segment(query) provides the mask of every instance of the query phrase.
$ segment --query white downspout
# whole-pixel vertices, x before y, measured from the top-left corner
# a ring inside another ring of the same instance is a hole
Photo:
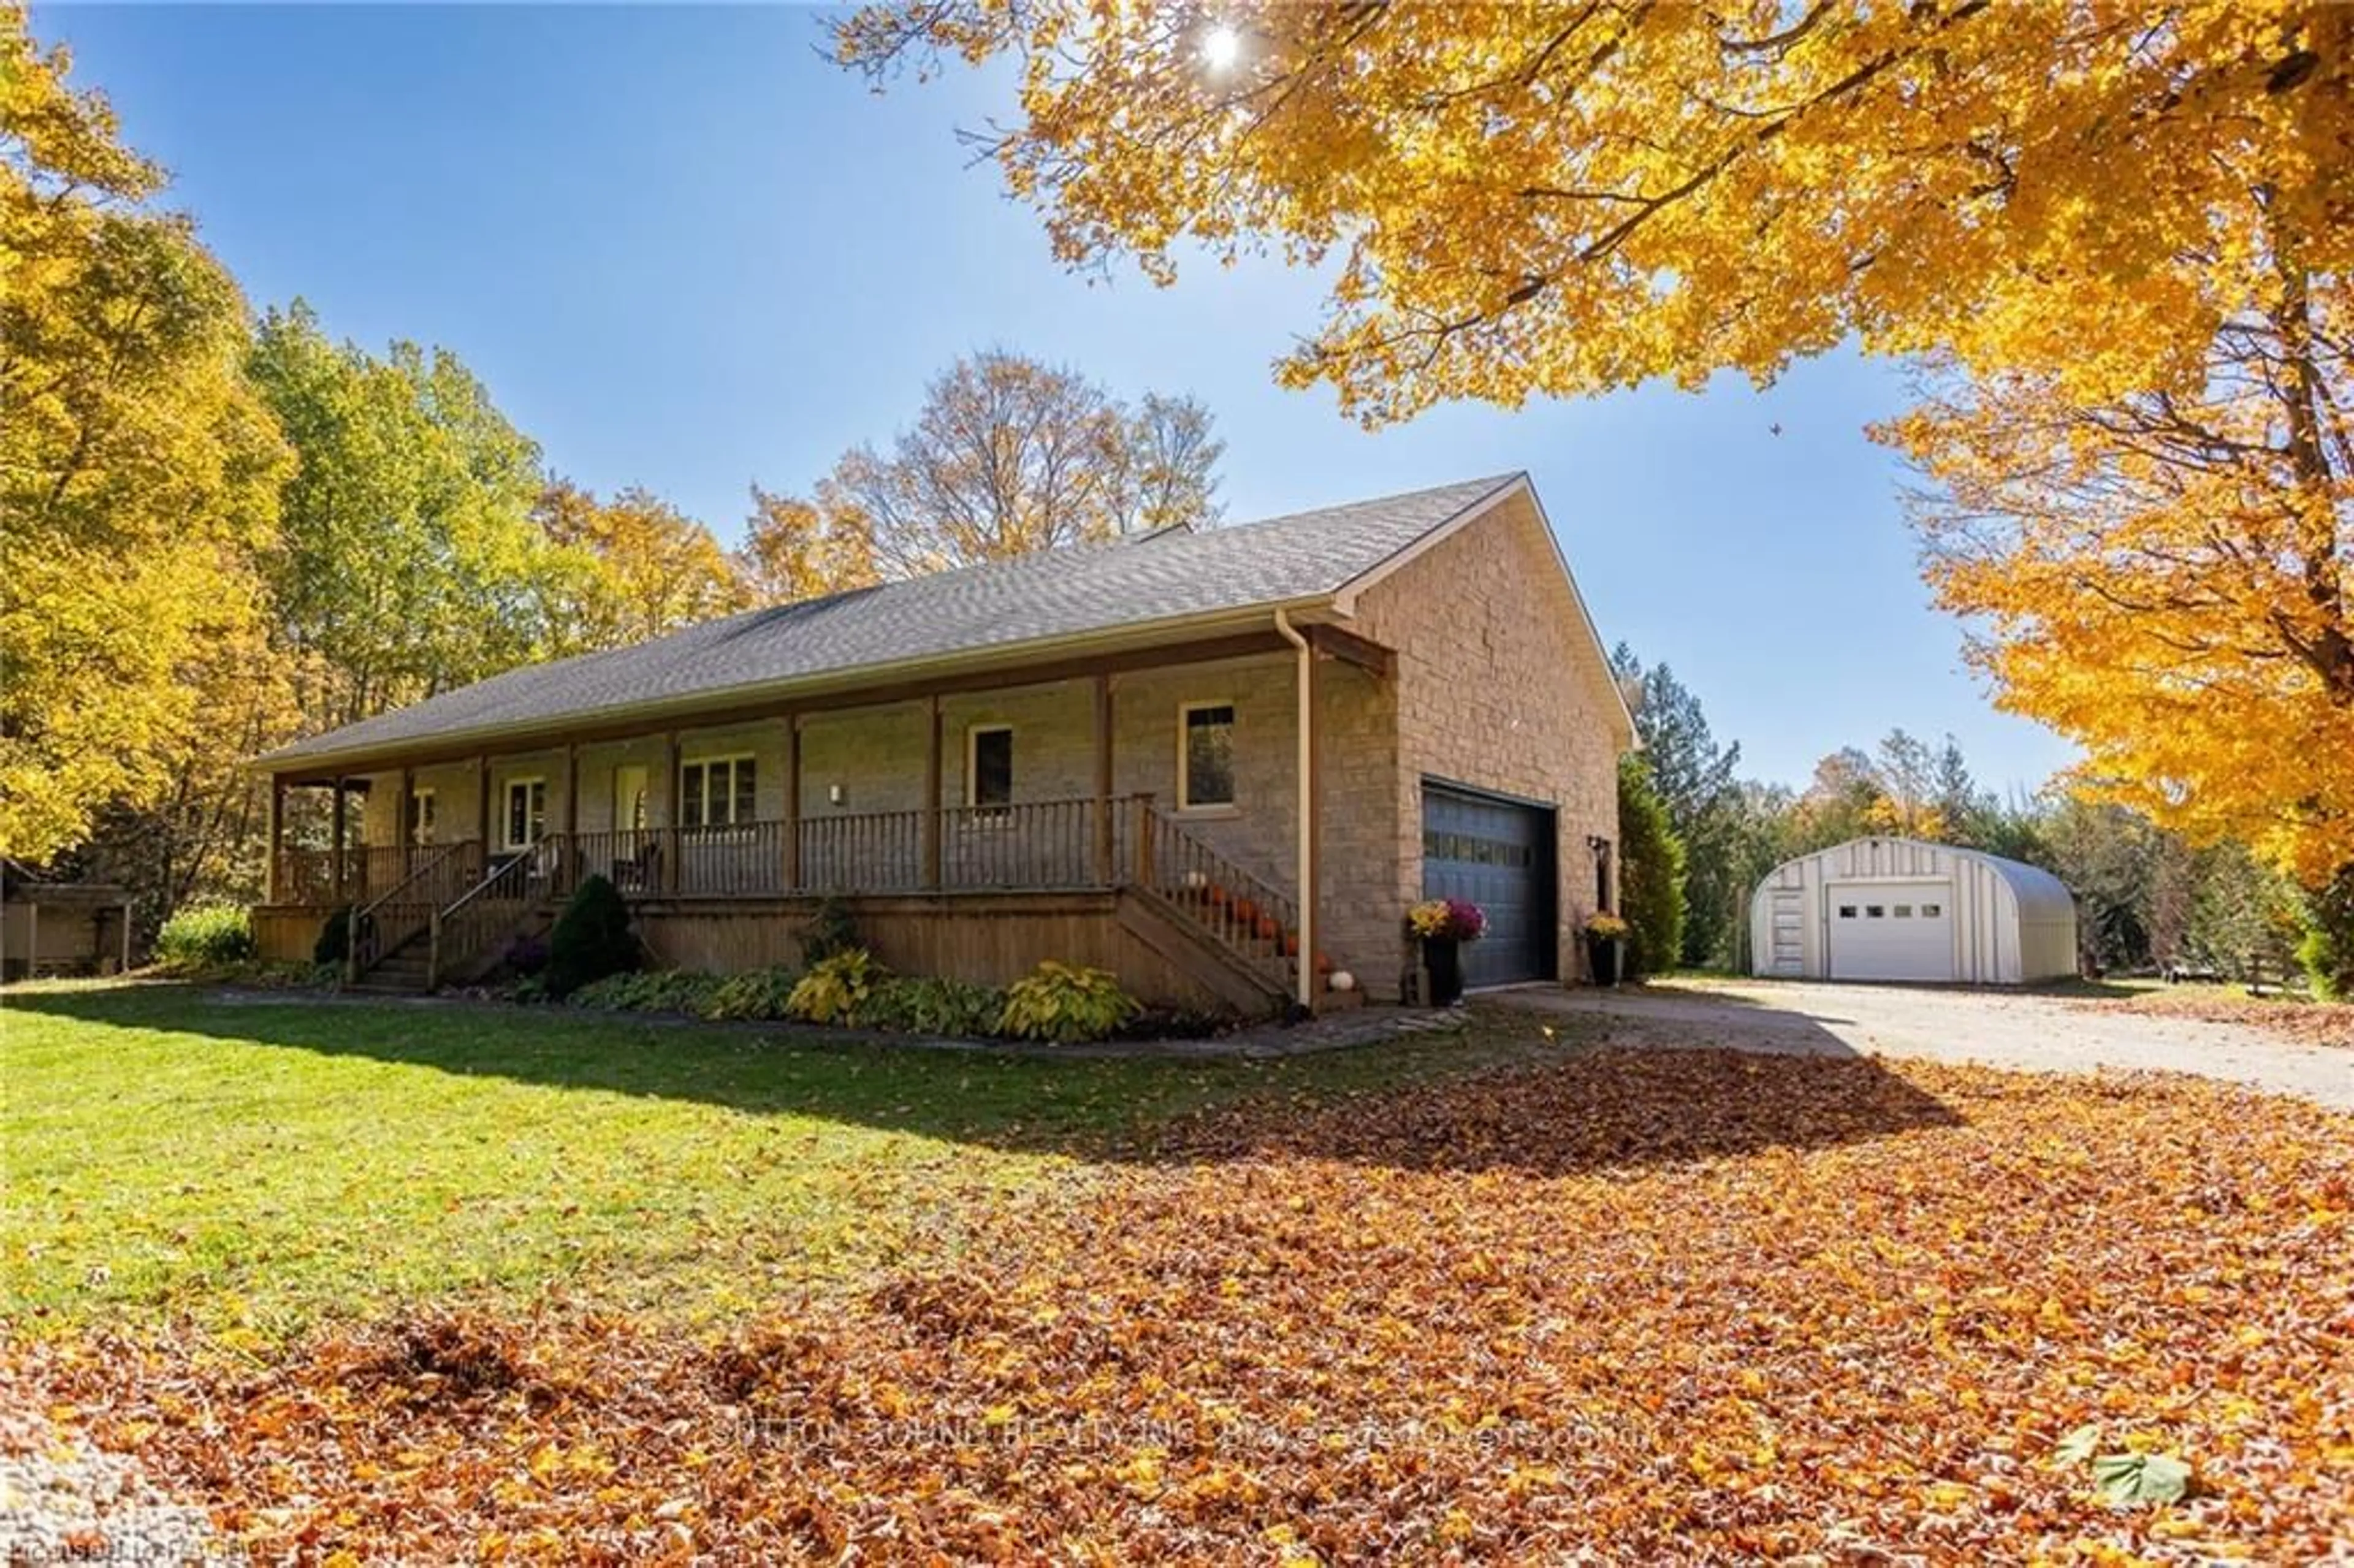
[[[1296,958],[1297,1001],[1303,1010],[1313,1010],[1315,991],[1315,890],[1312,885],[1313,848],[1317,828],[1311,783],[1313,652],[1307,640],[1293,627],[1285,609],[1275,610],[1275,630],[1296,650],[1298,826],[1296,882],[1299,910],[1298,950]]]

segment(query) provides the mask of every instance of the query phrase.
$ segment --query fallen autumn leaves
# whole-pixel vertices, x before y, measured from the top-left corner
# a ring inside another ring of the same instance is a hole
[[[1173,1127],[1144,1159],[1098,1168],[1067,1202],[985,1220],[970,1250],[880,1282],[852,1304],[789,1303],[718,1343],[588,1315],[425,1316],[319,1339],[260,1372],[154,1343],[59,1351],[37,1375],[264,1554],[580,1559],[1007,1558],[1249,1560],[1570,1556],[1649,1562],[1907,1553],[1950,1561],[2051,1553],[2312,1560],[2354,1540],[2354,1121],[2296,1103],[2188,1081],[2053,1080],[1925,1065],[1605,1050],[1502,1073],[1321,1106],[1225,1110]],[[2196,1468],[2184,1503],[2113,1510],[2053,1449],[2089,1423],[2121,1451],[2168,1451]]]

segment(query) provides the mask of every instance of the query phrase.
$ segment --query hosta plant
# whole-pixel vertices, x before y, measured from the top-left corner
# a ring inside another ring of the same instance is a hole
[[[851,1025],[859,1022],[862,1011],[877,987],[889,978],[887,969],[864,948],[854,948],[835,953],[815,963],[792,989],[786,1008],[791,1017],[821,1025]]]
[[[1068,1044],[1099,1040],[1108,1036],[1140,1011],[1140,1002],[1121,989],[1116,977],[1105,970],[1047,960],[1009,988],[998,1032],[1013,1038]]]

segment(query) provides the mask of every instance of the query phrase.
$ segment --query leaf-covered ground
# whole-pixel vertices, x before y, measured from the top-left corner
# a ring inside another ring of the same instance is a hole
[[[2201,986],[2146,991],[2134,996],[2087,1001],[2077,1004],[2094,1011],[2186,1019],[2245,1026],[2298,1044],[2354,1049],[2354,1003],[2331,1003],[2276,996],[2251,997],[2236,988]]]
[[[2315,1559],[2354,1549],[2354,1118],[2192,1081],[2036,1078],[1944,1065],[1568,1048],[1461,1077],[1362,1093],[1271,1095],[1171,1119],[1143,1151],[1093,1160],[1066,1195],[970,1216],[970,1245],[953,1260],[911,1261],[849,1297],[779,1298],[725,1330],[702,1332],[563,1305],[408,1313],[319,1333],[257,1364],[150,1333],[49,1341],[19,1366],[46,1397],[214,1506],[222,1523],[268,1553],[451,1559],[1350,1561],[1565,1558],[1635,1562]],[[2143,1451],[2191,1466],[2187,1499],[2120,1508],[2094,1493],[2093,1461]]]

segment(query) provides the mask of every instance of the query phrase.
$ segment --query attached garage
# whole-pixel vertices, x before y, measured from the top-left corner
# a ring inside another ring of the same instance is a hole
[[[1455,897],[1479,905],[1489,919],[1486,938],[1463,947],[1464,980],[1471,988],[1556,979],[1559,941],[1556,927],[1555,816],[1551,807],[1426,779],[1423,787],[1423,897]]]
[[[1780,864],[1760,883],[1752,902],[1752,971],[1757,975],[1832,980],[2014,984],[2066,977],[2077,972],[2076,919],[2073,895],[2056,877],[2040,868],[1974,850],[1896,838],[1866,838],[1821,850]]]

